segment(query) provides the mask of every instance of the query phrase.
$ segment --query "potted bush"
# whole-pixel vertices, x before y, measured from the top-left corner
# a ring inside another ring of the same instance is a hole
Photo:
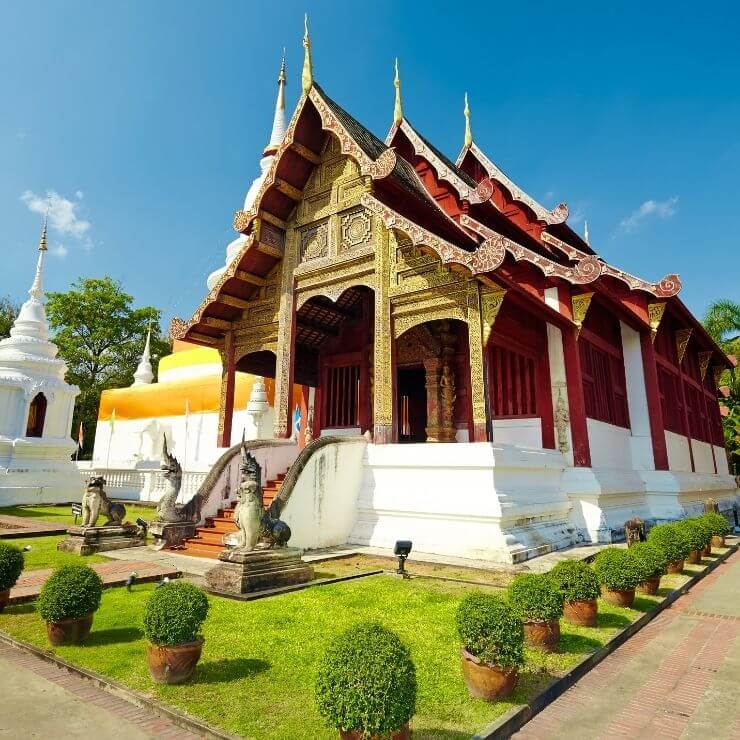
[[[464,680],[472,696],[490,701],[508,696],[516,686],[519,666],[523,664],[524,631],[522,622],[512,607],[501,596],[472,591],[461,601],[456,614],[457,629],[462,642],[461,653]]]
[[[396,740],[405,740],[410,737],[409,723],[415,711],[417,687],[415,668],[408,649],[394,633],[378,623],[366,622],[355,625],[335,639],[328,648],[319,666],[316,684],[316,699],[318,710],[327,723],[339,730],[340,737],[350,739],[390,737]]]
[[[201,629],[209,610],[209,602],[204,592],[194,585],[186,582],[173,582],[157,588],[147,602],[144,617],[144,631],[150,643],[147,647],[147,656],[151,676],[156,683],[177,684],[185,682],[190,678],[201,655],[204,640],[201,634]]]
[[[562,594],[564,601],[563,613],[565,621],[579,626],[596,627],[598,618],[598,604],[597,599],[600,593],[599,581],[594,571],[588,564],[581,560],[565,560],[558,563],[548,574]]]
[[[683,573],[684,561],[691,549],[690,543],[683,532],[675,522],[653,526],[648,535],[648,541],[654,543],[662,550],[668,561],[667,573]]]
[[[689,518],[681,521],[676,525],[684,535],[690,545],[691,549],[686,558],[686,562],[690,564],[699,564],[701,561],[701,555],[708,541],[711,541],[711,536],[695,518]]]
[[[24,563],[24,557],[21,550],[11,545],[0,542],[0,613],[8,603],[10,595],[10,590],[16,583],[23,569]]]
[[[711,542],[714,535],[712,527],[703,515],[692,518],[693,520],[703,533],[704,537],[705,545],[700,554],[702,558],[711,555]]]
[[[722,548],[725,544],[725,537],[730,534],[731,530],[726,518],[717,512],[709,512],[700,517],[706,522],[708,527],[712,532],[711,547]]]
[[[90,633],[93,621],[94,613],[99,608],[102,596],[103,584],[99,575],[87,565],[81,564],[63,565],[55,571],[44,584],[37,600],[38,611],[46,623],[48,639],[55,646],[82,643]]]
[[[662,549],[653,542],[644,541],[633,544],[629,549],[643,569],[644,578],[637,587],[637,591],[644,594],[653,595],[657,594],[660,584],[661,577],[667,572],[668,561]]]
[[[514,579],[508,590],[509,602],[523,622],[525,639],[530,646],[542,649],[547,652],[554,652],[557,648],[560,632],[559,620],[563,613],[563,596],[556,584],[545,574],[521,574]]]
[[[602,596],[607,602],[617,606],[631,607],[635,597],[635,588],[643,579],[644,573],[640,565],[629,549],[610,547],[598,553],[594,561],[594,569],[599,580]]]

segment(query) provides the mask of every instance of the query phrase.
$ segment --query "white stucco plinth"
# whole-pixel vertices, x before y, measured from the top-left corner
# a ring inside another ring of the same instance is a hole
[[[569,502],[562,492],[560,481],[565,465],[564,458],[557,451],[480,443],[453,444],[368,445],[364,465],[364,477],[358,500],[357,521],[348,539],[350,543],[389,548],[399,539],[411,539],[417,551],[511,563],[520,561],[573,544],[573,531],[568,522]]]

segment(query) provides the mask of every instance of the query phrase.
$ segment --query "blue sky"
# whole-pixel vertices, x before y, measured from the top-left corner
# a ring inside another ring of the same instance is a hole
[[[678,271],[684,281],[683,299],[698,316],[715,297],[738,298],[738,172],[740,168],[740,50],[736,35],[740,12],[733,3],[523,3],[299,2],[44,2],[6,0],[0,4],[0,253],[3,257],[0,294],[20,299],[31,282],[41,217],[38,211],[49,190],[59,195],[52,226],[47,288],[61,291],[79,276],[113,275],[142,304],[154,304],[166,314],[187,317],[205,296],[205,275],[223,263],[225,246],[235,236],[230,223],[258,169],[258,160],[269,135],[277,71],[283,45],[287,53],[289,106],[298,98],[303,11],[309,10],[316,79],[332,97],[383,139],[392,120],[392,59],[400,57],[405,113],[420,131],[454,158],[461,146],[463,92],[469,91],[475,140],[520,186],[549,206],[565,200],[571,208],[570,224],[580,232],[587,217],[593,246],[607,261],[650,280]]]

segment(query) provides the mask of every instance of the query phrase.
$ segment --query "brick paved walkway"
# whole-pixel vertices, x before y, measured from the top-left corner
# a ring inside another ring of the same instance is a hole
[[[151,562],[141,561],[115,561],[108,563],[98,563],[90,566],[101,576],[105,587],[118,586],[125,584],[131,572],[137,572],[137,583],[159,580],[165,576],[172,578],[180,577],[181,573],[178,569]],[[24,571],[10,594],[10,605],[34,600],[38,595],[43,584],[54,571],[50,569]]]
[[[740,551],[736,553],[608,657],[514,736],[518,740],[642,738],[673,738],[685,740],[740,740]]]
[[[61,534],[65,534],[69,525],[56,522],[51,522],[31,517],[24,517],[9,515],[0,515],[0,539]]]
[[[0,642],[0,738],[58,738],[62,740],[87,740],[91,738],[123,740],[148,740],[152,738],[176,738],[180,740],[195,740],[204,736],[194,734],[166,719],[95,686],[92,682],[69,672],[34,655]]]

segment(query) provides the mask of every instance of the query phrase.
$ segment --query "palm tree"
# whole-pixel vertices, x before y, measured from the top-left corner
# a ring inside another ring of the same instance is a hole
[[[718,300],[711,304],[708,310],[703,323],[707,331],[727,355],[740,355],[740,304],[731,300]],[[725,432],[726,447],[732,461],[740,461],[740,374],[735,367],[724,372],[720,379],[720,385],[728,387],[729,393],[727,397],[721,399],[722,404],[728,407],[729,413],[722,419]]]

